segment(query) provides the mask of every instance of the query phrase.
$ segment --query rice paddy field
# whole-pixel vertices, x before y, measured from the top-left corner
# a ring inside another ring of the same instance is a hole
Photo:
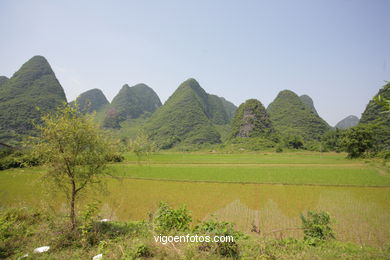
[[[382,247],[390,243],[390,174],[387,166],[369,161],[345,159],[345,154],[327,153],[251,153],[229,154],[207,153],[160,153],[138,159],[134,154],[127,154],[124,162],[110,165],[109,170],[113,177],[106,177],[106,191],[92,192],[87,197],[102,201],[101,217],[120,220],[133,220],[148,219],[149,214],[156,209],[159,201],[166,201],[175,206],[186,204],[195,220],[215,218],[235,223],[238,229],[250,233],[253,224],[260,228],[260,235],[272,237],[302,237],[302,231],[297,229],[300,225],[300,213],[310,210],[326,210],[335,218],[334,229],[339,240],[356,242],[363,245],[369,245]],[[44,168],[13,169],[0,172],[0,206],[26,206],[49,207],[57,211],[65,211],[66,207],[64,198],[47,193],[41,179]],[[85,198],[81,204],[88,203]]]

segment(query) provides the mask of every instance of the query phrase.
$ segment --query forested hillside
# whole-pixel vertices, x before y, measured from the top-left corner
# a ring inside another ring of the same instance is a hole
[[[231,137],[254,137],[265,136],[273,131],[272,123],[268,114],[261,102],[255,99],[250,99],[245,102],[239,106],[232,122],[232,130]]]
[[[41,56],[34,56],[21,67],[10,79],[5,81],[0,87],[0,141],[9,142],[7,141],[18,140],[24,135],[32,134],[34,130],[33,121],[39,123],[42,115],[53,111],[59,106],[66,102],[65,94],[63,89],[46,59]]]
[[[179,144],[190,144],[217,143],[221,142],[220,136],[212,122],[219,123],[226,122],[228,118],[222,106],[222,102],[217,102],[218,97],[208,95],[195,79],[188,79],[179,86],[178,88],[160,109],[156,111],[147,123],[146,128],[151,138],[162,148],[170,148]]]
[[[91,89],[79,95],[76,100],[71,102],[70,105],[75,105],[76,102],[78,107],[78,108],[81,113],[90,113],[94,111],[98,111],[103,107],[109,103],[107,99],[103,93],[100,89]]]
[[[153,89],[148,86],[144,84],[138,84],[130,88],[126,83],[112,101],[106,113],[103,124],[104,127],[113,128],[120,128],[120,123],[128,119],[134,119],[138,118],[145,113],[152,113],[161,106],[161,102],[158,96]]]
[[[300,136],[307,140],[319,140],[322,135],[328,130],[330,129],[329,125],[321,118],[309,107],[305,104],[302,101],[295,93],[289,90],[282,90],[272,103],[268,106],[267,111],[270,115],[271,121],[275,129],[283,135],[289,135]]]

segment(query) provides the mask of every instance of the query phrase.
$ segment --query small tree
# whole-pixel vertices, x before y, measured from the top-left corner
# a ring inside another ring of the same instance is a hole
[[[146,156],[147,160],[149,157],[153,152],[157,151],[157,147],[154,142],[151,141],[148,137],[145,132],[141,131],[140,131],[135,139],[129,141],[129,149],[136,154],[138,161],[141,161],[142,157]]]
[[[49,181],[66,194],[69,203],[70,209],[70,220],[72,231],[76,226],[76,219],[75,204],[80,192],[90,185],[102,182],[99,177],[104,173],[110,146],[100,129],[94,122],[92,116],[79,114],[76,109],[66,105],[62,108],[59,108],[57,112],[52,114],[47,115],[42,118],[43,123],[36,128],[41,132],[33,148],[34,152],[49,169],[45,177]]]

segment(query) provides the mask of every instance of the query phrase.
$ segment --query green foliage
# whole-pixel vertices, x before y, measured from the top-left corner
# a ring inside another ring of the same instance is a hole
[[[249,99],[244,103],[240,105],[236,112],[232,122],[232,128],[231,137],[256,137],[265,136],[273,132],[272,124],[268,115],[264,107],[261,102],[255,99]]]
[[[314,246],[326,240],[333,239],[336,237],[331,227],[332,222],[330,215],[326,212],[322,211],[320,212],[308,211],[306,216],[302,214],[300,217],[302,222],[302,226],[304,233],[304,240],[309,244]]]
[[[268,106],[267,111],[270,117],[273,127],[283,135],[301,136],[305,140],[320,140],[321,137],[330,127],[324,120],[314,113],[312,109],[308,108],[294,92],[287,90],[285,90],[280,92],[274,101]]]
[[[145,129],[152,140],[155,141],[159,148],[168,149],[181,144],[194,145],[192,144],[215,143],[220,143],[220,135],[213,125],[211,115],[216,113],[210,113],[210,107],[208,103],[208,95],[199,85],[194,79],[189,79],[181,84],[175,92],[165,103],[160,109],[155,112],[146,124]]]
[[[86,188],[101,181],[100,176],[104,174],[107,158],[112,152],[112,147],[109,141],[104,137],[103,133],[97,126],[91,116],[78,113],[75,109],[70,106],[66,106],[55,113],[47,115],[42,118],[43,124],[38,127],[40,134],[35,140],[33,152],[41,161],[49,167],[47,174],[45,179],[56,186],[59,190],[63,191],[70,201],[70,217],[73,230],[76,226],[75,205],[75,201],[78,193]]]
[[[283,151],[283,147],[279,145],[279,146],[276,147],[275,152],[278,153],[282,153]]]
[[[81,236],[81,244],[84,246],[88,246],[92,244],[96,243],[96,241],[93,241],[94,236],[90,234],[92,234],[94,229],[94,225],[97,220],[97,216],[99,209],[100,202],[95,202],[87,205],[80,215],[80,223],[79,228]]]
[[[98,111],[106,105],[109,104],[108,100],[100,89],[91,89],[79,95],[76,100],[70,103],[71,106],[75,106],[77,102],[77,105],[78,111],[85,114],[86,113],[91,113],[95,111]]]
[[[11,168],[20,168],[28,166],[36,166],[40,164],[40,160],[29,151],[21,150],[16,150],[3,157],[0,157],[0,170],[3,170]]]
[[[360,123],[364,124],[368,123],[377,122],[381,122],[385,124],[386,126],[390,127],[390,113],[387,113],[388,109],[387,108],[388,102],[387,102],[390,98],[390,83],[387,83],[384,87],[380,89],[378,93],[368,104],[366,108],[361,117]]]
[[[149,246],[148,246],[143,243],[140,243],[135,246],[132,256],[135,258],[142,258],[140,257],[149,258],[154,256],[154,255],[152,251]]]
[[[331,130],[325,133],[321,139],[321,141],[324,147],[324,150],[328,150],[333,151],[340,152],[343,150],[342,139],[343,134],[343,130],[339,130],[337,127],[335,130]]]
[[[378,94],[370,101],[362,115],[359,126],[367,126],[367,128],[370,128],[370,132],[372,132],[372,154],[379,155],[386,157],[389,152],[388,151],[390,147],[390,114],[388,108],[390,97],[390,83],[387,83],[383,88],[379,90]]]
[[[160,202],[159,207],[153,219],[154,229],[157,233],[166,235],[170,233],[189,231],[190,225],[192,218],[185,206],[175,209],[171,208],[168,204],[164,202]]]
[[[65,93],[50,66],[45,58],[41,56],[35,56],[27,62],[8,80],[0,86],[0,141],[8,142],[14,138],[18,138],[20,140],[23,135],[28,135],[35,134],[33,122],[40,123],[42,115],[55,110],[59,106],[66,101]]]
[[[144,84],[140,84],[130,87],[126,83],[122,88],[112,101],[112,102],[107,109],[106,115],[103,124],[104,127],[111,128],[119,128],[121,127],[120,123],[128,119],[133,119],[138,118],[142,115],[147,112],[152,113],[161,106],[161,102],[159,98],[153,89]]]
[[[295,135],[287,135],[283,140],[286,147],[293,149],[300,149],[304,148],[304,143],[303,139],[299,136]]]
[[[383,107],[385,111],[382,111],[382,113],[389,113],[390,109],[390,99],[389,97],[385,97],[383,94],[379,94],[375,97],[374,98],[375,103]],[[390,89],[390,82],[388,82],[388,84],[384,86],[385,91]],[[386,95],[389,96],[389,94]]]
[[[374,144],[374,134],[373,129],[371,125],[360,125],[346,130],[343,135],[341,141],[343,148],[348,154],[348,158],[355,158],[360,157],[369,152],[373,148]]]
[[[234,225],[231,223],[212,219],[202,222],[194,227],[193,232],[194,234],[209,235],[210,237],[219,236],[232,237],[234,241],[224,242],[219,242],[215,243],[211,242],[203,242],[199,247],[200,250],[209,251],[213,251],[219,255],[225,257],[230,257],[237,258],[239,255],[239,247],[237,241],[241,239],[247,238],[244,234],[234,229]]]

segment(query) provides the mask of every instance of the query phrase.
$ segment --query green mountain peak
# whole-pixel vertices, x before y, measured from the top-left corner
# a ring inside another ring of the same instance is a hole
[[[7,140],[19,135],[31,134],[34,130],[33,121],[39,123],[42,115],[55,110],[59,106],[66,102],[66,97],[64,91],[49,64],[45,58],[41,56],[33,56],[30,60],[23,64],[19,70],[8,80],[0,87],[0,140]]]
[[[169,98],[162,107],[155,112],[147,123],[146,128],[150,136],[161,148],[166,149],[178,145],[212,143],[220,143],[220,135],[213,125],[213,121],[222,123],[222,121],[228,119],[222,103],[220,99],[213,95],[209,95],[199,84],[196,80],[191,78],[183,82]]]
[[[231,137],[256,137],[263,136],[272,132],[273,130],[272,124],[269,116],[266,110],[260,101],[256,99],[249,99],[240,105],[237,110],[233,119],[232,124],[232,130]]]
[[[268,106],[267,111],[270,115],[271,121],[275,129],[284,135],[290,135],[301,136],[307,140],[319,140],[323,133],[330,129],[329,125],[309,108],[305,103],[303,103],[299,96],[292,91],[288,90],[282,90],[277,96],[273,102]]]
[[[120,123],[129,119],[133,119],[138,118],[141,116],[148,116],[152,113],[158,108],[162,105],[160,100],[158,96],[153,89],[149,87],[145,84],[141,83],[130,88],[126,83],[114,98],[108,108],[103,124],[104,127],[115,128],[120,128]]]
[[[73,105],[77,102],[78,108],[80,112],[85,113],[90,113],[94,111],[98,111],[103,107],[109,103],[107,99],[103,93],[100,89],[95,88],[87,91],[79,95],[76,100],[71,102],[70,104]]]

